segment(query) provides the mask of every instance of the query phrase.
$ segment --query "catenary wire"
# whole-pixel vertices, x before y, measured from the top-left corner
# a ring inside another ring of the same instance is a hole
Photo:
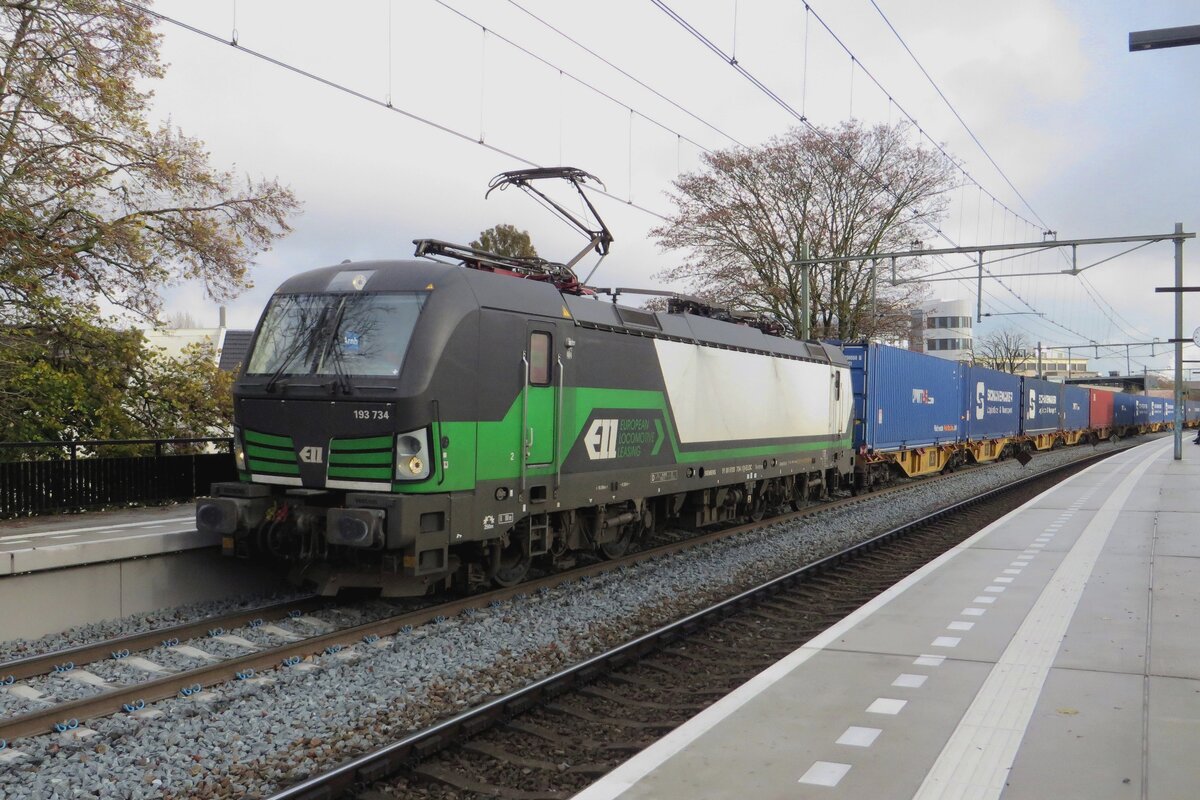
[[[747,146],[738,139],[641,80],[629,72],[523,6],[514,0],[508,0],[509,4],[543,26],[606,65],[626,78],[714,132],[741,147]]]
[[[248,55],[346,94],[390,110],[452,136],[478,145],[491,151],[529,166],[539,166],[536,162],[500,147],[479,140],[457,130],[415,113],[377,99],[355,89],[263,53],[226,40],[222,37],[182,21],[127,0],[118,0],[121,4],[193,33],[223,44],[231,44]],[[664,215],[604,190],[588,187],[590,191],[630,206],[661,219],[665,219]],[[781,98],[754,77],[744,73],[750,79],[771,97],[796,114]],[[989,276],[995,279],[1006,290],[1032,311],[1037,311],[1034,307],[997,277],[989,272]],[[1083,334],[1050,319],[1050,323],[1080,338],[1087,338]],[[922,223],[934,230],[946,241],[952,241],[940,229],[923,219]],[[708,47],[728,61],[718,47],[708,42]],[[614,100],[634,113],[639,113],[627,105]],[[690,30],[696,30],[678,18]],[[804,118],[809,127],[819,131]],[[864,169],[861,164],[854,162],[860,169]],[[697,30],[694,35],[703,36]],[[731,66],[739,67],[734,61]]]
[[[917,67],[929,82],[932,87],[980,150],[1009,187],[1045,230],[1049,227],[1029,202],[1017,188],[1005,172],[995,160],[990,153],[921,63],[887,16],[875,0],[868,0],[875,9]]]
[[[234,48],[250,56],[340,92],[391,111],[464,141],[471,143],[530,167],[544,166],[516,153],[489,143],[423,116],[375,98],[358,90],[253,49],[229,41],[220,36],[129,0],[115,0],[120,4],[208,39]],[[606,190],[585,185],[586,190],[639,210],[664,221],[668,220],[665,215],[647,207],[630,201]]]
[[[683,28],[705,47],[720,58],[784,110],[810,129],[828,141],[828,136],[746,68],[726,53],[715,43],[662,0],[651,0],[652,3]],[[1051,325],[1087,341],[1090,337],[1052,318],[1048,318],[1014,289],[1006,284],[999,276],[985,268],[985,273],[1028,309],[1038,315],[1037,319],[1043,324]],[[1033,223],[1010,209],[994,195],[987,191],[967,173],[962,172],[982,192],[992,198],[993,203],[1000,206],[1010,213],[1032,225]],[[806,7],[846,52],[851,52],[806,2]],[[937,235],[954,246],[959,246],[939,228],[926,220],[921,220],[922,224],[934,231]],[[866,174],[870,174],[866,167],[850,154],[843,152],[849,161]]]

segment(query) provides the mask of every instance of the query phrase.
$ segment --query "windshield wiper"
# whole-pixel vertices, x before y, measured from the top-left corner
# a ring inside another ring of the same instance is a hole
[[[318,373],[327,358],[331,361],[335,378],[331,383],[331,392],[335,393],[340,389],[342,393],[347,395],[351,394],[351,385],[342,365],[341,344],[338,340],[338,333],[348,302],[347,298],[343,297],[336,314],[330,325],[329,335],[323,356],[318,363]]]
[[[301,352],[307,352],[315,341],[318,334],[324,330],[324,321],[328,315],[328,307],[322,309],[321,316],[317,323],[296,339],[288,350],[280,364],[273,372],[264,387],[266,392],[273,393],[276,385],[287,369]]]

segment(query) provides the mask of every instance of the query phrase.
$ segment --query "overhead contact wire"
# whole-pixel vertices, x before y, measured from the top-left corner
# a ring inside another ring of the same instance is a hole
[[[540,167],[544,165],[501,147],[481,141],[470,135],[395,105],[387,103],[362,92],[264,53],[227,40],[220,36],[129,0],[115,0],[121,5],[138,11],[197,35],[227,46],[232,45],[240,52],[345,94],[399,114],[405,117],[466,142],[476,145],[530,167]],[[634,208],[664,221],[668,219],[666,215],[644,206],[631,202],[608,191],[591,186],[583,186],[586,190]]]

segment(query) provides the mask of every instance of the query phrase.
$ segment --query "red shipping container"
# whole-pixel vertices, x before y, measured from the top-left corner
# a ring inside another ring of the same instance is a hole
[[[1114,393],[1102,390],[1090,389],[1090,423],[1092,428],[1112,427],[1113,421]]]

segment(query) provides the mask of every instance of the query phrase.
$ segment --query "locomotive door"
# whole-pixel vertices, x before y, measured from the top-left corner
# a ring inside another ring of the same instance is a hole
[[[555,325],[547,323],[534,323],[528,329],[525,370],[523,442],[524,465],[528,467],[546,466],[554,463],[557,437],[561,368],[555,357]]]

